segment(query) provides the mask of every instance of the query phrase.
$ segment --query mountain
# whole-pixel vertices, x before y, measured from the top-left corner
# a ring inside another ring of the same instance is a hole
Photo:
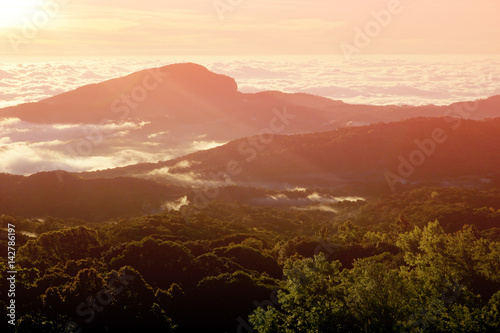
[[[499,182],[500,178],[500,118],[478,121],[455,118],[416,118],[398,122],[373,124],[359,127],[349,127],[326,132],[294,135],[256,136],[233,141],[223,146],[164,162],[144,164],[115,169],[81,174],[85,178],[127,176],[141,177],[181,185],[199,187],[227,186],[232,185],[266,187],[292,187],[297,186],[327,188],[351,188],[359,194],[373,188],[378,192],[388,192],[396,190],[405,184],[432,184],[442,186],[488,186]]]
[[[103,120],[120,121],[150,122],[142,134],[155,134],[155,130],[162,131],[172,131],[180,135],[207,135],[210,139],[225,140],[254,134],[264,127],[268,127],[274,108],[288,107],[290,112],[296,112],[299,121],[283,132],[288,133],[313,131],[331,127],[327,123],[331,120],[329,108],[343,103],[315,96],[303,94],[284,94],[277,92],[269,92],[254,94],[245,94],[238,92],[235,80],[226,76],[213,73],[204,67],[196,64],[187,63],[171,65],[160,68],[141,71],[124,77],[82,87],[72,91],[34,103],[21,105],[0,110],[0,115],[7,117],[16,117],[28,122],[57,124],[72,123],[100,124]]]
[[[175,208],[188,202],[199,203],[215,199],[225,201],[236,201],[257,205],[312,207],[316,209],[332,209],[324,205],[344,200],[353,201],[426,186],[486,189],[500,186],[500,118],[479,121],[456,118],[414,118],[408,120],[355,127],[346,127],[327,132],[291,135],[261,135],[234,140],[222,146],[189,154],[175,159],[156,163],[143,163],[125,167],[84,173],[44,172],[28,176],[0,174],[0,213],[31,217],[49,216],[99,221],[159,212],[166,208]]]
[[[86,86],[37,102],[0,109],[0,121],[10,118],[19,118],[24,127],[36,131],[43,125],[51,125],[59,131],[73,126],[73,132],[66,131],[63,141],[55,134],[59,141],[38,142],[31,138],[21,142],[42,145],[50,157],[53,152],[64,155],[54,163],[42,166],[44,170],[62,169],[75,172],[75,163],[66,162],[64,157],[73,158],[108,157],[119,151],[131,152],[124,157],[115,158],[120,163],[88,165],[87,170],[134,164],[143,161],[158,161],[226,143],[232,140],[259,134],[295,134],[330,131],[342,127],[397,121],[417,117],[459,117],[479,120],[500,116],[500,96],[473,102],[456,103],[449,106],[385,106],[353,105],[317,96],[305,94],[291,94],[274,91],[255,93],[239,93],[236,81],[227,76],[214,73],[202,66],[191,63],[182,63],[136,72],[124,77]],[[24,164],[23,173],[40,171],[40,165],[34,162],[32,166],[26,161],[18,161],[12,165]],[[16,141],[9,136],[6,141]],[[34,150],[39,151],[39,145]]]
[[[187,190],[174,186],[162,185],[148,180],[129,178],[101,179],[86,180],[65,172],[42,172],[27,177],[15,175],[0,174],[0,214],[7,214],[28,217],[40,217],[51,216],[63,218],[74,218],[89,221],[100,221],[160,212],[168,202],[178,200]]]

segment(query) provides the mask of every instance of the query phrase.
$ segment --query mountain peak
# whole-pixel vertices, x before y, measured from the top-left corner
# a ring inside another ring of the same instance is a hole
[[[181,88],[188,92],[205,95],[221,94],[225,95],[229,94],[233,94],[237,92],[238,88],[236,81],[232,78],[228,76],[212,72],[204,66],[193,63],[177,63],[159,68],[158,70],[166,74],[166,82],[171,82]]]
[[[198,117],[192,113],[196,111],[200,115],[206,114],[211,117],[215,117],[214,110],[220,110],[237,102],[240,98],[236,81],[231,77],[215,73],[201,65],[190,63],[180,63],[140,71],[121,77],[94,84],[87,85],[65,93],[51,97],[36,103],[30,103],[4,109],[3,116],[17,117],[30,122],[55,123],[97,123],[111,114],[114,118],[119,117],[123,119],[133,116],[140,117],[169,115],[175,117]]]
[[[169,95],[170,98],[175,98],[175,95],[200,95],[204,97],[213,96],[225,96],[236,93],[238,88],[235,80],[225,75],[217,74],[209,70],[204,66],[193,63],[180,63],[139,71],[126,76],[105,81],[100,83],[87,85],[65,93],[43,100],[42,103],[53,104],[92,104],[96,105],[110,103],[126,94],[134,93],[134,90],[142,90],[141,87],[148,89],[148,97]]]
[[[159,70],[166,72],[175,73],[186,75],[206,75],[209,73],[219,75],[210,71],[207,67],[199,64],[190,62],[184,63],[178,63],[166,65],[159,68]]]

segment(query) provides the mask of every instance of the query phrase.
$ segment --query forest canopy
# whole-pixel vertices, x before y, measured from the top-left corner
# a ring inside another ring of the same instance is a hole
[[[97,222],[49,217],[34,219],[3,215],[0,219],[1,229],[13,223],[21,233],[17,236],[18,283],[16,293],[19,317],[15,332],[107,332],[111,331],[142,332],[146,330],[180,332],[440,332],[497,332],[500,328],[500,264],[499,193],[495,190],[421,188],[383,198],[331,204],[335,211],[307,211],[289,208],[255,207],[237,203],[211,202],[204,209],[195,210],[190,206],[154,215]],[[1,259],[1,288],[6,288],[7,261]],[[1,240],[0,245],[6,251],[6,240]]]

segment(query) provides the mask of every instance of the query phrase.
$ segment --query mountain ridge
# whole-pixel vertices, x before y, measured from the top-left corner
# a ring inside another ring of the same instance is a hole
[[[350,121],[364,121],[368,123],[421,116],[436,116],[445,115],[447,109],[454,108],[457,104],[477,102],[469,101],[456,103],[446,106],[425,105],[421,106],[376,106],[360,104],[350,104],[320,96],[303,93],[286,93],[275,91],[265,91],[254,93],[241,93],[234,78],[212,72],[205,67],[194,63],[180,63],[135,72],[128,75],[85,86],[33,103],[23,104],[0,109],[0,116],[9,117],[18,117],[24,121],[62,123],[76,121],[64,116],[64,108],[73,108],[71,116],[78,122],[97,123],[105,116],[112,116],[116,108],[112,105],[122,99],[124,94],[137,95],[139,101],[128,101],[129,108],[138,108],[142,115],[162,115],[157,109],[170,112],[177,116],[180,111],[185,111],[194,105],[200,109],[197,113],[202,115],[209,110],[216,116],[215,108],[225,108],[226,112],[238,109],[255,112],[264,107],[271,109],[279,104],[308,108],[318,111],[327,111],[331,114],[322,113],[318,118],[339,118],[339,114],[344,119],[332,119],[338,122],[344,121],[341,125],[345,125],[345,117],[350,115]],[[486,118],[498,113],[488,109],[500,106],[500,96],[494,96],[478,101],[479,106],[474,115],[474,119]],[[146,99],[141,97],[146,90]]]
[[[500,153],[496,147],[500,146],[500,139],[496,135],[500,130],[500,118],[479,121],[454,118],[416,118],[397,122],[374,124],[364,126],[343,128],[327,132],[291,135],[276,135],[264,142],[257,136],[234,140],[222,146],[189,154],[175,159],[156,163],[144,163],[126,167],[80,174],[85,178],[113,177],[117,176],[140,177],[173,183],[182,186],[213,186],[214,181],[219,186],[281,183],[293,186],[315,186],[334,187],[363,183],[376,185],[386,191],[391,189],[389,173],[398,180],[392,187],[408,184],[451,181],[470,183],[468,179],[486,179],[490,182],[498,181],[500,166]],[[410,175],[400,172],[401,164],[413,170]],[[234,164],[243,171],[227,176],[229,168],[235,169]],[[423,156],[422,165],[413,155]],[[410,160],[417,160],[416,165],[407,166]]]
[[[44,170],[62,169],[74,172],[75,159],[100,158],[109,160],[109,156],[116,155],[119,163],[108,162],[88,164],[87,170],[104,169],[147,161],[156,162],[185,155],[191,152],[223,144],[241,138],[252,137],[261,133],[289,135],[331,131],[339,128],[400,121],[417,117],[450,117],[480,120],[500,116],[500,95],[476,101],[455,103],[448,106],[388,106],[356,105],[308,94],[267,91],[255,93],[243,93],[239,91],[236,81],[228,76],[215,73],[200,65],[189,63],[184,63],[143,70],[129,75],[82,87],[38,102],[0,109],[0,119],[19,118],[26,130],[42,125],[52,125],[43,129],[48,136],[59,137],[61,128],[69,128],[63,140],[34,142],[30,140],[19,141],[24,145],[34,145],[32,158],[35,162],[38,158],[39,145],[43,146],[48,155],[62,156],[44,166]],[[3,139],[7,142],[18,143],[11,137],[20,137],[13,128],[11,132]],[[33,163],[28,167],[23,167],[23,173],[38,172],[37,163]],[[14,170],[18,165],[30,162],[14,160],[5,170]],[[282,117],[289,117],[285,123],[279,122]],[[24,152],[16,152],[16,156],[24,156]],[[126,156],[119,155],[119,151],[126,152]],[[17,149],[14,144],[9,149]]]

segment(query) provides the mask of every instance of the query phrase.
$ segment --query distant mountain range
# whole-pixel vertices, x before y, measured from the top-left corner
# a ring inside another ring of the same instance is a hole
[[[235,80],[227,76],[214,73],[202,66],[190,63],[183,63],[137,72],[124,77],[82,87],[38,102],[0,109],[0,118],[18,118],[29,123],[46,124],[113,124],[124,122],[139,124],[136,128],[107,136],[103,132],[104,140],[99,140],[99,148],[95,153],[105,155],[115,151],[127,149],[152,153],[174,151],[173,156],[179,156],[196,149],[192,142],[219,144],[271,131],[277,134],[297,134],[328,131],[347,126],[357,126],[383,122],[392,122],[418,117],[463,117],[465,113],[468,118],[478,120],[500,116],[500,96],[469,103],[458,103],[447,106],[385,106],[353,105],[308,94],[290,94],[274,91],[249,94],[239,92]],[[82,137],[68,140],[67,145],[74,148]],[[200,143],[199,147],[207,146]]]
[[[256,136],[233,141],[223,146],[195,153],[166,162],[140,164],[127,167],[81,174],[86,178],[102,178],[122,176],[146,178],[182,186],[207,187],[232,185],[279,188],[300,186],[326,188],[353,188],[354,193],[366,193],[369,187],[378,193],[393,191],[404,185],[419,184],[446,186],[488,186],[500,182],[500,118],[478,121],[455,118],[417,118],[399,122],[375,124],[359,127],[349,127],[327,132],[293,135]]]
[[[236,140],[220,147],[194,153],[169,161],[139,164],[127,167],[86,173],[46,172],[28,176],[0,174],[0,213],[35,217],[42,216],[74,217],[91,221],[102,221],[113,218],[153,213],[190,202],[203,204],[214,199],[272,205],[332,202],[343,199],[336,197],[351,196],[373,197],[424,186],[482,188],[500,187],[500,118],[478,121],[449,118],[418,118],[398,122],[343,128],[327,132],[293,135],[257,136]]]
[[[316,200],[313,191],[334,191],[336,195],[379,195],[423,185],[442,186],[485,187],[500,186],[500,96],[472,102],[457,103],[449,106],[381,106],[351,105],[312,95],[269,92],[246,94],[238,92],[234,79],[213,73],[201,66],[193,64],[179,64],[135,73],[125,77],[83,87],[39,102],[0,109],[0,118],[18,118],[28,123],[49,124],[99,124],[142,123],[140,127],[105,139],[100,143],[99,154],[131,148],[158,154],[164,149],[190,145],[198,140],[228,142],[222,146],[155,163],[141,163],[119,168],[80,173],[52,172],[35,174],[28,177],[0,174],[0,213],[42,216],[76,217],[91,220],[104,220],[111,217],[130,216],[163,210],[166,204],[195,199],[200,193],[210,199],[236,198],[232,193],[244,193],[243,197],[261,196],[266,199],[279,197],[279,191],[307,190],[299,199]]]

